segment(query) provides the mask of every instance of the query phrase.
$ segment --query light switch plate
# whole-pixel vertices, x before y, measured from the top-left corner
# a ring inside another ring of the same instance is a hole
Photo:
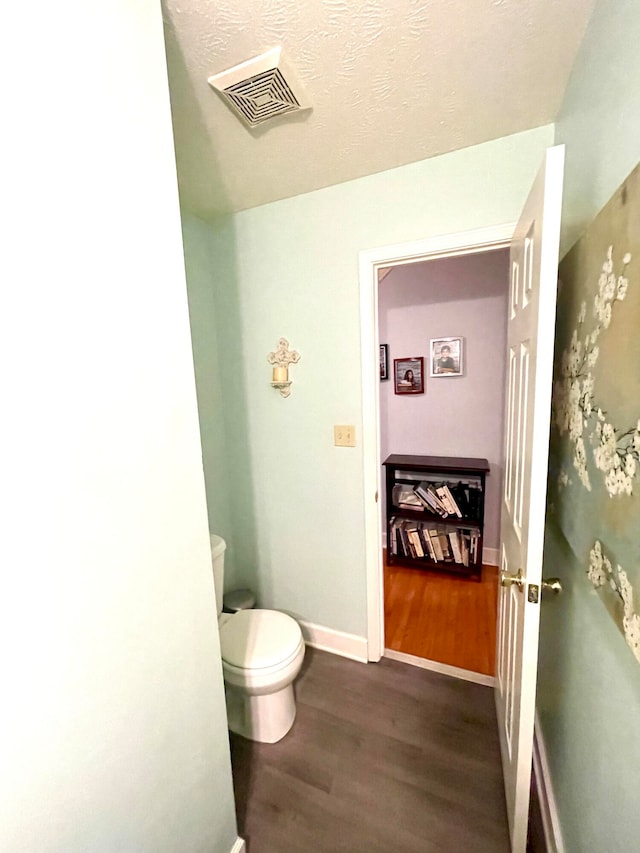
[[[334,425],[334,442],[335,446],[356,447],[355,434],[355,425]]]

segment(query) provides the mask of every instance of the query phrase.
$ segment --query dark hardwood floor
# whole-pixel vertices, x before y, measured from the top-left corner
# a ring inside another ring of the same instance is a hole
[[[297,717],[292,731],[277,745],[256,744],[231,734],[232,759],[239,833],[247,841],[248,853],[444,853],[507,853],[509,847],[493,692],[491,688],[444,676],[383,658],[379,664],[363,664],[308,648],[302,672],[296,683]]]

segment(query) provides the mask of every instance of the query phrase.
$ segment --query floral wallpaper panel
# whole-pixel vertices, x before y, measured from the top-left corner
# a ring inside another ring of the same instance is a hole
[[[550,464],[549,508],[585,570],[585,577],[614,618],[636,658],[640,663],[640,165],[636,167],[560,265]]]

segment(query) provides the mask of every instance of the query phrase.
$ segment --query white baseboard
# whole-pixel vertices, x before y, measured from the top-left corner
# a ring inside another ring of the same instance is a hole
[[[368,659],[368,650],[366,638],[304,621],[299,621],[303,636],[306,644],[312,647],[358,661],[367,663]]]
[[[495,678],[490,676],[434,661],[415,656],[389,649],[384,649],[384,657],[411,665],[420,668],[463,680],[491,687],[495,687]]]
[[[494,566],[499,566],[499,549],[493,548],[483,547],[483,554],[482,558],[484,564]]]
[[[367,642],[366,638],[300,620],[300,625],[306,645],[364,663],[368,662]],[[384,649],[384,656],[404,663],[452,677],[491,687],[496,686],[494,677],[389,649]]]
[[[536,712],[534,731],[533,756],[533,765],[539,800],[547,853],[564,853],[564,847],[561,833],[559,817],[548,764],[546,750],[537,714]]]
[[[243,838],[237,837],[229,853],[245,853],[245,842]]]

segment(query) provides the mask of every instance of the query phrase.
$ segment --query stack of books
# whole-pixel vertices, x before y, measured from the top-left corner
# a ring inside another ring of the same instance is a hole
[[[390,539],[388,544],[391,555],[419,559],[426,559],[434,562],[455,563],[467,566],[476,564],[479,556],[480,532],[475,528],[447,528],[441,525],[412,521],[394,516],[390,521],[389,527]]]
[[[453,517],[479,520],[480,494],[480,487],[472,484],[462,482],[456,483],[421,481],[415,487],[409,483],[398,483],[394,486],[392,498],[394,506],[405,509],[420,510],[425,510],[442,518]]]

